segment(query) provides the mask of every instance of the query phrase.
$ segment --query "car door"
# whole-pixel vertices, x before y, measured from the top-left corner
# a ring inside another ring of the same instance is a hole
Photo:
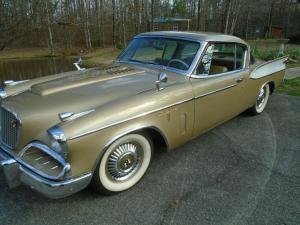
[[[248,103],[247,96],[246,86],[245,84],[249,74],[249,70],[246,66],[247,56],[247,46],[234,43],[208,43],[205,51],[201,58],[194,75],[191,76],[190,81],[191,82],[195,98],[195,119],[193,136],[196,136],[237,115],[246,109]]]

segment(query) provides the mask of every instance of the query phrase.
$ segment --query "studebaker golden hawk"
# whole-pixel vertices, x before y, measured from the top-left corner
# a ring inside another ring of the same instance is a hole
[[[266,106],[269,97],[276,87],[282,84],[285,68],[286,56],[264,63],[256,61],[251,55],[249,45],[239,38],[222,34],[194,32],[151,32],[137,35],[118,57],[113,64],[106,68],[81,69],[76,63],[77,71],[63,73],[30,80],[5,82],[6,86],[0,90],[1,98],[1,135],[0,162],[8,184],[11,188],[24,184],[51,198],[65,197],[83,189],[90,184],[100,193],[109,194],[120,192],[132,187],[143,177],[157,148],[173,149],[203,133],[247,110],[254,115],[262,113]]]

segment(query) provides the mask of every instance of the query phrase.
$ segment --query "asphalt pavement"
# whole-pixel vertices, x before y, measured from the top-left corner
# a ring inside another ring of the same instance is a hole
[[[271,98],[265,112],[258,116],[254,117],[243,114],[201,136],[170,152],[157,151],[148,171],[140,183],[130,190],[114,196],[100,196],[87,189],[67,198],[58,200],[50,200],[38,194],[23,186],[10,190],[6,185],[2,171],[0,174],[0,224],[64,224],[92,224],[165,225],[212,224],[223,225],[300,225],[300,98],[274,94]]]

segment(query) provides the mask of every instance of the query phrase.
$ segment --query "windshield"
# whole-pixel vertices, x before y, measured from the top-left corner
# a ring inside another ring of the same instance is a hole
[[[200,46],[200,43],[191,41],[157,37],[139,37],[141,38],[136,38],[132,41],[124,52],[119,56],[119,60],[122,61],[137,62],[147,64],[154,64],[173,68],[183,70],[188,70],[193,61],[196,54]]]

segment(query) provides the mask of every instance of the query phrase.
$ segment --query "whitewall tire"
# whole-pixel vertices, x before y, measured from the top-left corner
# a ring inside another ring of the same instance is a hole
[[[270,94],[270,87],[268,83],[262,86],[257,96],[256,101],[254,106],[249,109],[251,110],[249,110],[252,115],[257,115],[263,112],[267,104]]]
[[[152,146],[151,142],[146,135],[136,134],[129,134],[120,138],[110,145],[104,153],[98,164],[94,173],[93,181],[93,185],[96,189],[98,191],[104,194],[111,194],[121,192],[130,188],[140,181],[143,176],[147,170],[149,166],[152,156]]]

